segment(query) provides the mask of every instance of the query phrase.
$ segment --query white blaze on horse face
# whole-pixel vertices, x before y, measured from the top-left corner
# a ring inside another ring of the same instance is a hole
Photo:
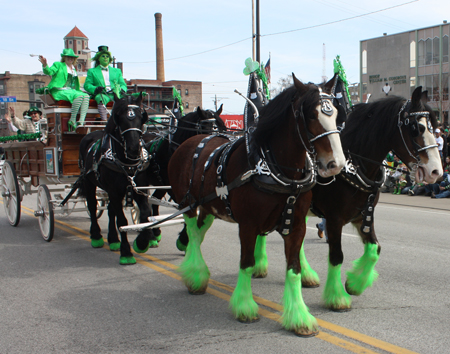
[[[323,177],[329,177],[338,174],[345,165],[345,156],[342,147],[339,133],[332,133],[323,138],[328,138],[332,151],[328,156],[317,156],[319,163],[319,174]],[[322,105],[317,105],[318,116],[318,120],[326,132],[331,131],[336,131],[337,129],[336,125],[337,111],[331,100],[323,100],[332,108],[333,112],[331,116],[323,113],[322,110]]]
[[[428,161],[422,160],[417,170],[416,175],[416,181],[419,182],[425,181],[428,183],[435,183],[436,181],[443,173],[442,165],[438,148],[436,147],[424,150],[428,158]],[[421,117],[418,122],[421,126],[422,124],[425,128],[422,137],[424,141],[425,146],[435,145],[436,141],[433,134],[427,129],[427,121],[426,117]]]

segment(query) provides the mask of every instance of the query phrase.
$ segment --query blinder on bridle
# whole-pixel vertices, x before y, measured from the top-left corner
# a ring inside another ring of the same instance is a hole
[[[408,111],[411,109],[411,101],[407,100],[401,109],[398,115],[398,126],[403,143],[410,156],[414,158],[419,164],[420,158],[419,153],[421,152],[438,146],[437,144],[425,145],[423,147],[418,144],[416,140],[424,131],[421,132],[419,120],[421,118],[425,118],[427,123],[425,129],[428,129],[431,134],[433,134],[433,129],[429,117],[431,113],[427,111],[411,112]],[[412,142],[415,150],[416,156],[412,154],[405,141],[401,127],[403,125],[409,127],[409,131],[412,138]],[[404,120],[402,120],[402,113],[405,112],[404,116]]]
[[[306,123],[305,117],[303,111],[303,103],[300,107],[300,110],[295,110],[294,106],[295,96],[291,103],[292,110],[295,118],[297,122],[296,126],[297,132],[300,138],[302,143],[306,150],[310,154],[314,154],[315,152],[314,146],[311,144],[315,141],[321,138],[335,133],[340,134],[340,129],[326,131],[323,133],[315,136],[310,132]],[[330,117],[333,115],[333,105],[337,110],[339,115],[339,110],[336,105],[340,105],[339,104],[335,96],[331,94],[327,94],[321,91],[319,87],[319,97],[321,108],[321,112],[326,115]],[[304,125],[310,146],[309,149],[306,145],[300,133],[298,122],[298,117],[301,117]],[[341,115],[341,120],[345,121],[342,117]],[[332,105],[330,101],[333,101]]]

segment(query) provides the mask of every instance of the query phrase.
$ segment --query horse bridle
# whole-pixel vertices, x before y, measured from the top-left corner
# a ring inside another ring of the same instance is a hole
[[[325,137],[331,134],[340,134],[340,130],[336,129],[336,130],[325,131],[324,133],[314,136],[309,130],[305,118],[303,111],[303,103],[300,107],[300,110],[295,110],[294,105],[295,98],[291,103],[292,110],[296,121],[296,129],[302,143],[306,151],[311,155],[315,155],[315,149],[312,143],[317,140],[321,138]],[[335,95],[323,93],[319,87],[319,98],[321,106],[321,112],[328,116],[332,116],[333,110],[330,100],[336,99]],[[301,117],[305,128],[309,144],[309,148],[307,147],[305,142],[302,136],[300,131],[298,118]]]
[[[115,119],[115,116],[113,116],[114,122],[116,126],[121,137],[121,142],[113,136],[111,134],[111,138],[113,138],[119,145],[123,147],[124,151],[125,158],[131,161],[140,161],[141,159],[141,155],[136,158],[132,158],[128,157],[127,151],[126,140],[124,139],[124,135],[129,132],[135,131],[139,132],[140,136],[139,141],[140,139],[140,142],[141,150],[144,145],[142,138],[143,131],[141,129],[137,128],[130,128],[123,131],[121,130],[120,125],[118,125]],[[135,119],[136,115],[134,110],[139,108],[142,112],[142,110],[139,106],[131,104],[127,104],[127,116],[129,120],[131,120]]]
[[[431,125],[429,121],[430,112],[424,111],[414,112],[410,113],[407,109],[411,104],[411,100],[407,100],[404,104],[400,110],[398,114],[398,126],[401,138],[404,145],[408,153],[416,162],[417,167],[421,161],[419,153],[426,150],[437,147],[439,146],[436,144],[426,145],[422,147],[414,140],[420,135],[419,122],[417,121],[417,117],[425,117],[427,122],[427,128],[433,135],[432,128],[430,129]],[[416,155],[411,152],[407,145],[401,128],[403,126],[401,125],[410,126],[410,130],[413,144],[415,149]],[[401,119],[402,113],[406,110],[407,114],[406,118],[402,121]]]

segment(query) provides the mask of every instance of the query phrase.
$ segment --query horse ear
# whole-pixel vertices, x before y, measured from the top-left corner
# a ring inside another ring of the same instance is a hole
[[[201,120],[208,119],[208,118],[204,110],[200,108],[202,107],[198,106],[196,112],[197,110],[198,114],[201,118]]]
[[[137,98],[136,103],[137,106],[140,106],[142,101],[143,94],[142,90]]]
[[[294,73],[292,73],[292,74],[294,85],[300,93],[303,93],[307,91],[307,86],[303,84],[300,80],[297,79]]]
[[[144,124],[148,121],[149,117],[148,119],[148,114],[146,110],[143,110],[142,117],[142,124]]]
[[[418,86],[413,92],[411,98],[411,100],[413,107],[419,106],[423,95],[424,93],[427,98],[427,91],[422,92],[422,86]]]
[[[115,102],[119,100],[119,98],[113,90],[112,94],[113,92],[114,102]]]
[[[217,111],[216,110],[216,115],[219,115],[219,117],[222,112],[223,108],[223,104],[221,104],[221,105]]]
[[[421,100],[423,103],[427,103],[429,100],[428,95],[428,91],[426,90],[422,92],[421,96]]]
[[[333,94],[332,90],[338,77],[338,73],[337,72],[331,80],[330,80],[323,86],[325,90],[325,92]]]

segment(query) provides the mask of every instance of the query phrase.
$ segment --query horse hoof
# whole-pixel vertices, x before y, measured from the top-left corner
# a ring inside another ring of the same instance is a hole
[[[350,288],[350,285],[349,287],[347,280],[345,283],[345,289],[346,291],[349,295],[358,296],[361,294],[359,293],[358,293]]]
[[[109,245],[110,251],[118,251],[120,248],[120,242],[116,242],[114,243],[110,243]]]
[[[101,239],[91,239],[91,246],[94,248],[102,248],[104,246],[104,242],[103,238],[99,238]]]
[[[351,308],[335,308],[331,307],[330,309],[334,312],[342,313],[351,311]]]
[[[256,273],[252,274],[252,277],[255,279],[265,278],[267,276],[268,272],[265,272],[261,273]]]
[[[294,334],[300,337],[306,338],[311,337],[313,337],[319,334],[319,331],[315,329],[313,330],[306,328],[301,328],[297,330],[294,330]]]
[[[302,282],[302,288],[317,288],[321,285],[316,283],[308,284],[303,284]]]
[[[120,264],[123,265],[131,265],[136,264],[136,260],[133,255],[128,257],[120,257]]]
[[[156,240],[151,240],[149,243],[149,248],[158,248],[159,246],[158,241]]]
[[[244,316],[242,317],[237,318],[238,321],[242,323],[248,324],[258,322],[260,321],[260,317],[259,316],[248,318],[250,317]]]
[[[207,287],[204,288],[195,290],[191,289],[188,289],[189,294],[194,295],[202,295],[206,293],[206,291]]]
[[[155,235],[156,241],[159,243],[160,242],[162,238],[161,234],[157,235]]]
[[[187,247],[187,246],[182,243],[179,239],[177,239],[176,244],[177,249],[182,252],[185,252]]]
[[[144,249],[143,250],[139,249],[137,245],[136,240],[133,243],[133,250],[137,253],[143,253],[147,252],[150,247],[151,247],[150,245],[152,241],[150,241],[149,245]]]

